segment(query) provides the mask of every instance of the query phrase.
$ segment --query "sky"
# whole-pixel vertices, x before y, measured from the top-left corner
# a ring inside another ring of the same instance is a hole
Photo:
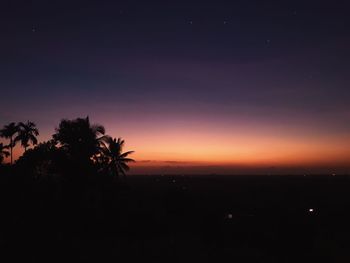
[[[165,173],[214,174],[285,173],[350,173],[350,78],[348,62],[350,58],[350,29],[349,4],[344,1],[140,1],[2,1],[0,12],[1,29],[0,42],[0,126],[8,123],[30,120],[36,123],[40,131],[39,141],[49,140],[60,120],[88,116],[92,122],[103,124],[109,135],[126,139],[126,150],[135,150],[134,158],[138,161],[130,172],[138,174]],[[18,157],[24,151],[17,146],[15,152]]]

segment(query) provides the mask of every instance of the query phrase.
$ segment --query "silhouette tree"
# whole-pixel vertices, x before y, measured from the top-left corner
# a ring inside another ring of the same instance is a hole
[[[35,123],[28,121],[25,123],[20,122],[18,125],[18,134],[16,138],[15,137],[15,142],[20,141],[22,146],[23,148],[24,146],[24,150],[27,151],[27,149],[30,145],[31,142],[33,144],[31,145],[36,145],[38,142],[36,136],[40,135]]]
[[[32,149],[27,150],[18,160],[16,163],[17,168],[23,171],[27,174],[30,174],[38,178],[44,176],[52,175],[61,173],[65,166],[65,157],[64,153],[61,149],[57,148],[54,141],[52,140],[46,142],[40,143]]]
[[[8,146],[4,146],[3,143],[0,143],[0,163],[1,165],[5,157],[7,157],[11,154],[7,151]]]
[[[10,151],[10,155],[11,159],[10,162],[12,166],[13,162],[13,147],[14,147],[16,143],[17,142],[13,140],[13,136],[18,132],[18,126],[13,122],[12,122],[7,125],[6,124],[2,130],[0,130],[0,137],[7,138],[5,139],[10,139],[10,145],[9,143]]]
[[[128,171],[129,167],[127,163],[135,161],[127,156],[131,154],[135,151],[129,151],[122,153],[122,151],[125,141],[120,138],[116,139],[109,136],[104,136],[101,140],[100,149],[100,153],[101,153],[100,157],[104,163],[104,167],[107,172],[117,176],[122,175],[126,176],[126,171]]]
[[[91,125],[88,117],[84,118],[79,118],[72,120],[67,120],[65,119],[61,121],[58,128],[56,128],[56,132],[53,136],[53,138],[61,147],[67,154],[70,159],[81,164],[91,162],[91,158],[98,152],[99,148],[99,142],[100,138],[104,135],[105,131],[104,127],[100,125]]]

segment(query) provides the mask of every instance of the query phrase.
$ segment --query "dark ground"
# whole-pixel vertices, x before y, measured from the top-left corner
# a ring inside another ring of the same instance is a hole
[[[64,182],[59,178],[29,179],[24,176],[1,175],[0,196],[1,226],[0,230],[1,262],[19,261],[50,262],[206,262],[350,262],[350,176],[222,176],[200,177],[179,176],[171,177],[153,176],[133,176],[113,182],[105,178],[89,178],[81,182]]]

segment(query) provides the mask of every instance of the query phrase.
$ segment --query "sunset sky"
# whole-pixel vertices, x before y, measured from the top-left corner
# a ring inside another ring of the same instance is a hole
[[[1,30],[0,53],[0,127],[12,121],[16,122],[30,120],[36,123],[40,131],[39,141],[49,140],[61,118],[90,117],[91,122],[103,124],[108,134],[126,139],[126,150],[135,150],[134,158],[138,161],[132,168],[133,174],[155,173],[222,174],[267,173],[350,173],[350,30],[349,4],[344,1],[323,3],[316,1],[270,1],[185,2],[173,1],[128,1],[70,1],[4,1],[0,9]],[[16,146],[16,156],[23,150]]]

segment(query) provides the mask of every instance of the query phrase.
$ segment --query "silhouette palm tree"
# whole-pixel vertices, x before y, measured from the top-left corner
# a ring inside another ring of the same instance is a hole
[[[0,165],[3,162],[4,158],[9,156],[11,154],[6,150],[8,147],[9,146],[4,146],[3,143],[0,143]]]
[[[131,154],[135,151],[129,151],[122,153],[122,151],[125,141],[120,138],[116,139],[109,136],[105,136],[101,139],[100,148],[101,157],[104,161],[105,169],[110,173],[119,176],[120,174],[125,176],[127,171],[130,169],[127,163],[135,161],[127,156]]]
[[[18,123],[18,134],[15,139],[15,142],[20,141],[22,146],[26,152],[27,148],[31,145],[29,144],[32,143],[32,145],[36,145],[38,142],[36,136],[40,135],[39,134],[39,132],[37,128],[35,123],[28,121],[25,123],[21,123],[23,122]]]
[[[10,151],[10,155],[11,159],[10,163],[13,164],[13,147],[14,147],[16,143],[17,142],[13,140],[13,136],[18,132],[18,126],[13,122],[12,122],[7,125],[6,124],[2,130],[0,130],[0,137],[7,138],[5,139],[10,139],[10,145],[9,143]]]
[[[59,143],[63,150],[65,150],[68,155],[72,160],[85,163],[90,161],[94,154],[98,153],[99,147],[99,139],[104,135],[105,131],[104,127],[100,125],[91,125],[88,117],[84,118],[79,118],[72,120],[67,120],[65,119],[61,121],[58,128],[56,128],[56,132],[53,136],[53,139],[58,143]]]

